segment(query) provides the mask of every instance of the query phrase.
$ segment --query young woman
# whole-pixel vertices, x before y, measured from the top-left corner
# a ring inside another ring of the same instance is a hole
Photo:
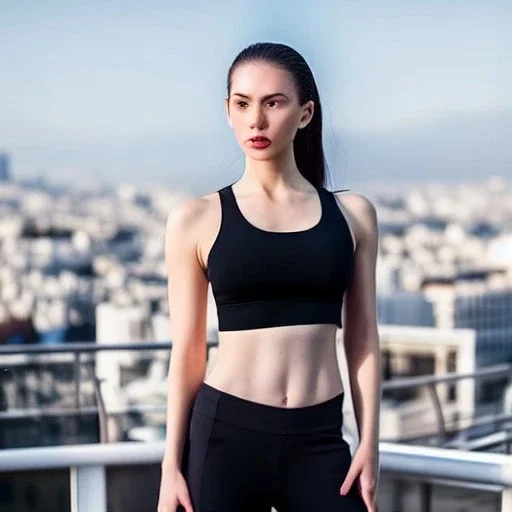
[[[380,392],[380,355],[376,315],[375,270],[378,241],[376,210],[363,195],[325,190],[321,106],[316,85],[308,64],[295,50],[283,44],[259,43],[245,48],[236,58],[228,72],[226,110],[228,121],[246,158],[242,178],[212,194],[187,200],[170,214],[166,228],[166,262],[168,267],[172,349],[170,365],[166,447],[162,467],[158,512],[270,512],[272,506],[280,512],[374,512],[378,476],[378,440]],[[359,433],[359,444],[353,456],[341,434],[343,391],[334,342],[338,328],[342,326]],[[204,382],[206,362],[206,306],[209,281],[216,301],[219,324],[219,345],[216,364]]]

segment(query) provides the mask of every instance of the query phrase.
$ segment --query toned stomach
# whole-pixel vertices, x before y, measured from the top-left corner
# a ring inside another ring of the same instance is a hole
[[[326,401],[342,392],[343,388],[336,351],[336,335],[337,329],[335,325],[303,325],[277,327],[244,331],[219,331],[218,351],[214,365],[205,380],[208,385],[244,399],[272,406],[293,408],[309,406]]]

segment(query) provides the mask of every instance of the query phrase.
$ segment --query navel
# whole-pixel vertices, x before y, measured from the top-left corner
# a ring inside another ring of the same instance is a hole
[[[285,406],[286,408],[287,404],[287,396],[285,396],[282,401],[282,406]]]

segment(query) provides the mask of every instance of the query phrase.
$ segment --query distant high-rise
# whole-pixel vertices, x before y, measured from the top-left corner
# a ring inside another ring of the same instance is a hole
[[[5,153],[0,153],[0,181],[9,181],[10,179],[9,158],[9,156]]]

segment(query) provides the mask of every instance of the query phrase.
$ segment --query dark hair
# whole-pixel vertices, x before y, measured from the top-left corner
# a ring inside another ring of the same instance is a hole
[[[261,42],[252,44],[241,51],[234,60],[228,72],[227,83],[228,99],[231,91],[232,74],[238,66],[249,62],[262,61],[279,66],[290,74],[297,89],[299,104],[303,104],[310,100],[314,101],[315,106],[314,115],[306,127],[297,131],[293,144],[295,160],[299,170],[306,179],[317,188],[324,186],[327,166],[324,155],[322,139],[322,113],[319,95],[311,69],[303,57],[294,49],[284,44],[267,42]]]

